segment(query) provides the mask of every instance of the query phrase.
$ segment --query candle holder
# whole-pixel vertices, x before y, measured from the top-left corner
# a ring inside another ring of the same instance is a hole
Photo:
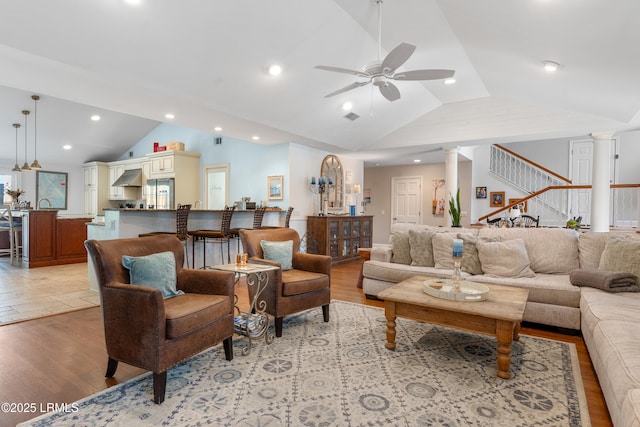
[[[311,178],[311,182],[309,185],[309,191],[320,196],[319,216],[324,216],[325,214],[323,205],[324,199],[324,194],[330,189],[334,187],[332,178],[327,178],[323,176],[319,177],[316,184],[316,178],[314,177]]]
[[[452,276],[452,287],[451,292],[460,292],[460,282],[462,281],[461,270],[461,263],[463,256],[463,241],[460,239],[453,239],[452,256],[454,263],[454,268]]]

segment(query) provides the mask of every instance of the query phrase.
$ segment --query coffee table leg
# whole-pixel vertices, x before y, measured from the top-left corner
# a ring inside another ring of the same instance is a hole
[[[496,335],[498,343],[497,352],[498,350],[497,361],[498,369],[497,376],[504,379],[507,379],[511,377],[510,371],[511,357],[511,345],[515,332],[516,324],[513,322],[498,320],[496,323]]]
[[[519,341],[520,338],[519,333],[521,328],[521,324],[520,323],[516,323],[514,329],[513,336],[513,340],[515,341]]]
[[[385,301],[385,316],[387,320],[386,323],[386,336],[387,340],[386,344],[386,348],[390,350],[395,350],[396,346],[395,342],[396,332],[396,317],[395,302],[389,301]]]

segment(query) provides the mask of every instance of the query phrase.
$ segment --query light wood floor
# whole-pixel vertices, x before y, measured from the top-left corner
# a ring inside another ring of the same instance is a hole
[[[100,308],[96,307],[0,327],[0,402],[19,403],[35,403],[38,409],[48,403],[70,403],[139,375],[145,371],[123,364],[119,365],[115,380],[104,379],[107,356],[105,350]],[[593,427],[612,426],[599,385],[582,338],[532,327],[522,327],[523,334],[564,341],[576,344]],[[347,301],[382,307],[382,302],[365,299],[361,290],[355,287],[362,262],[356,261],[334,266],[332,273],[332,299]],[[11,426],[41,414],[39,410],[35,413],[4,413],[0,415],[0,426]],[[65,269],[50,269],[49,275],[63,281],[69,271]],[[246,309],[248,305],[245,288],[239,290],[241,308]],[[0,275],[0,287],[3,280]]]

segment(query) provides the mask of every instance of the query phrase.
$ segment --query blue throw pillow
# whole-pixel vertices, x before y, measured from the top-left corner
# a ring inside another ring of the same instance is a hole
[[[261,240],[260,243],[264,255],[264,259],[277,262],[281,264],[281,270],[292,270],[293,242],[293,240],[283,241],[269,241]]]
[[[176,289],[176,274],[175,257],[173,252],[168,251],[140,257],[126,256],[122,256],[122,265],[130,271],[130,283],[136,285],[142,285],[152,287],[160,290],[165,299],[184,294],[184,292]]]

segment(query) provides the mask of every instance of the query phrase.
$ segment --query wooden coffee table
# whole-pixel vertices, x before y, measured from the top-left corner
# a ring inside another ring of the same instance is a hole
[[[520,324],[522,320],[528,295],[528,290],[509,286],[486,285],[490,289],[487,300],[474,302],[459,302],[433,297],[425,293],[422,289],[424,281],[432,278],[416,276],[399,283],[379,293],[378,297],[384,300],[385,306],[387,349],[394,351],[396,334],[396,316],[408,318],[454,328],[491,335],[497,337],[497,363],[498,367],[497,376],[505,379],[510,378],[511,344],[519,339]]]

